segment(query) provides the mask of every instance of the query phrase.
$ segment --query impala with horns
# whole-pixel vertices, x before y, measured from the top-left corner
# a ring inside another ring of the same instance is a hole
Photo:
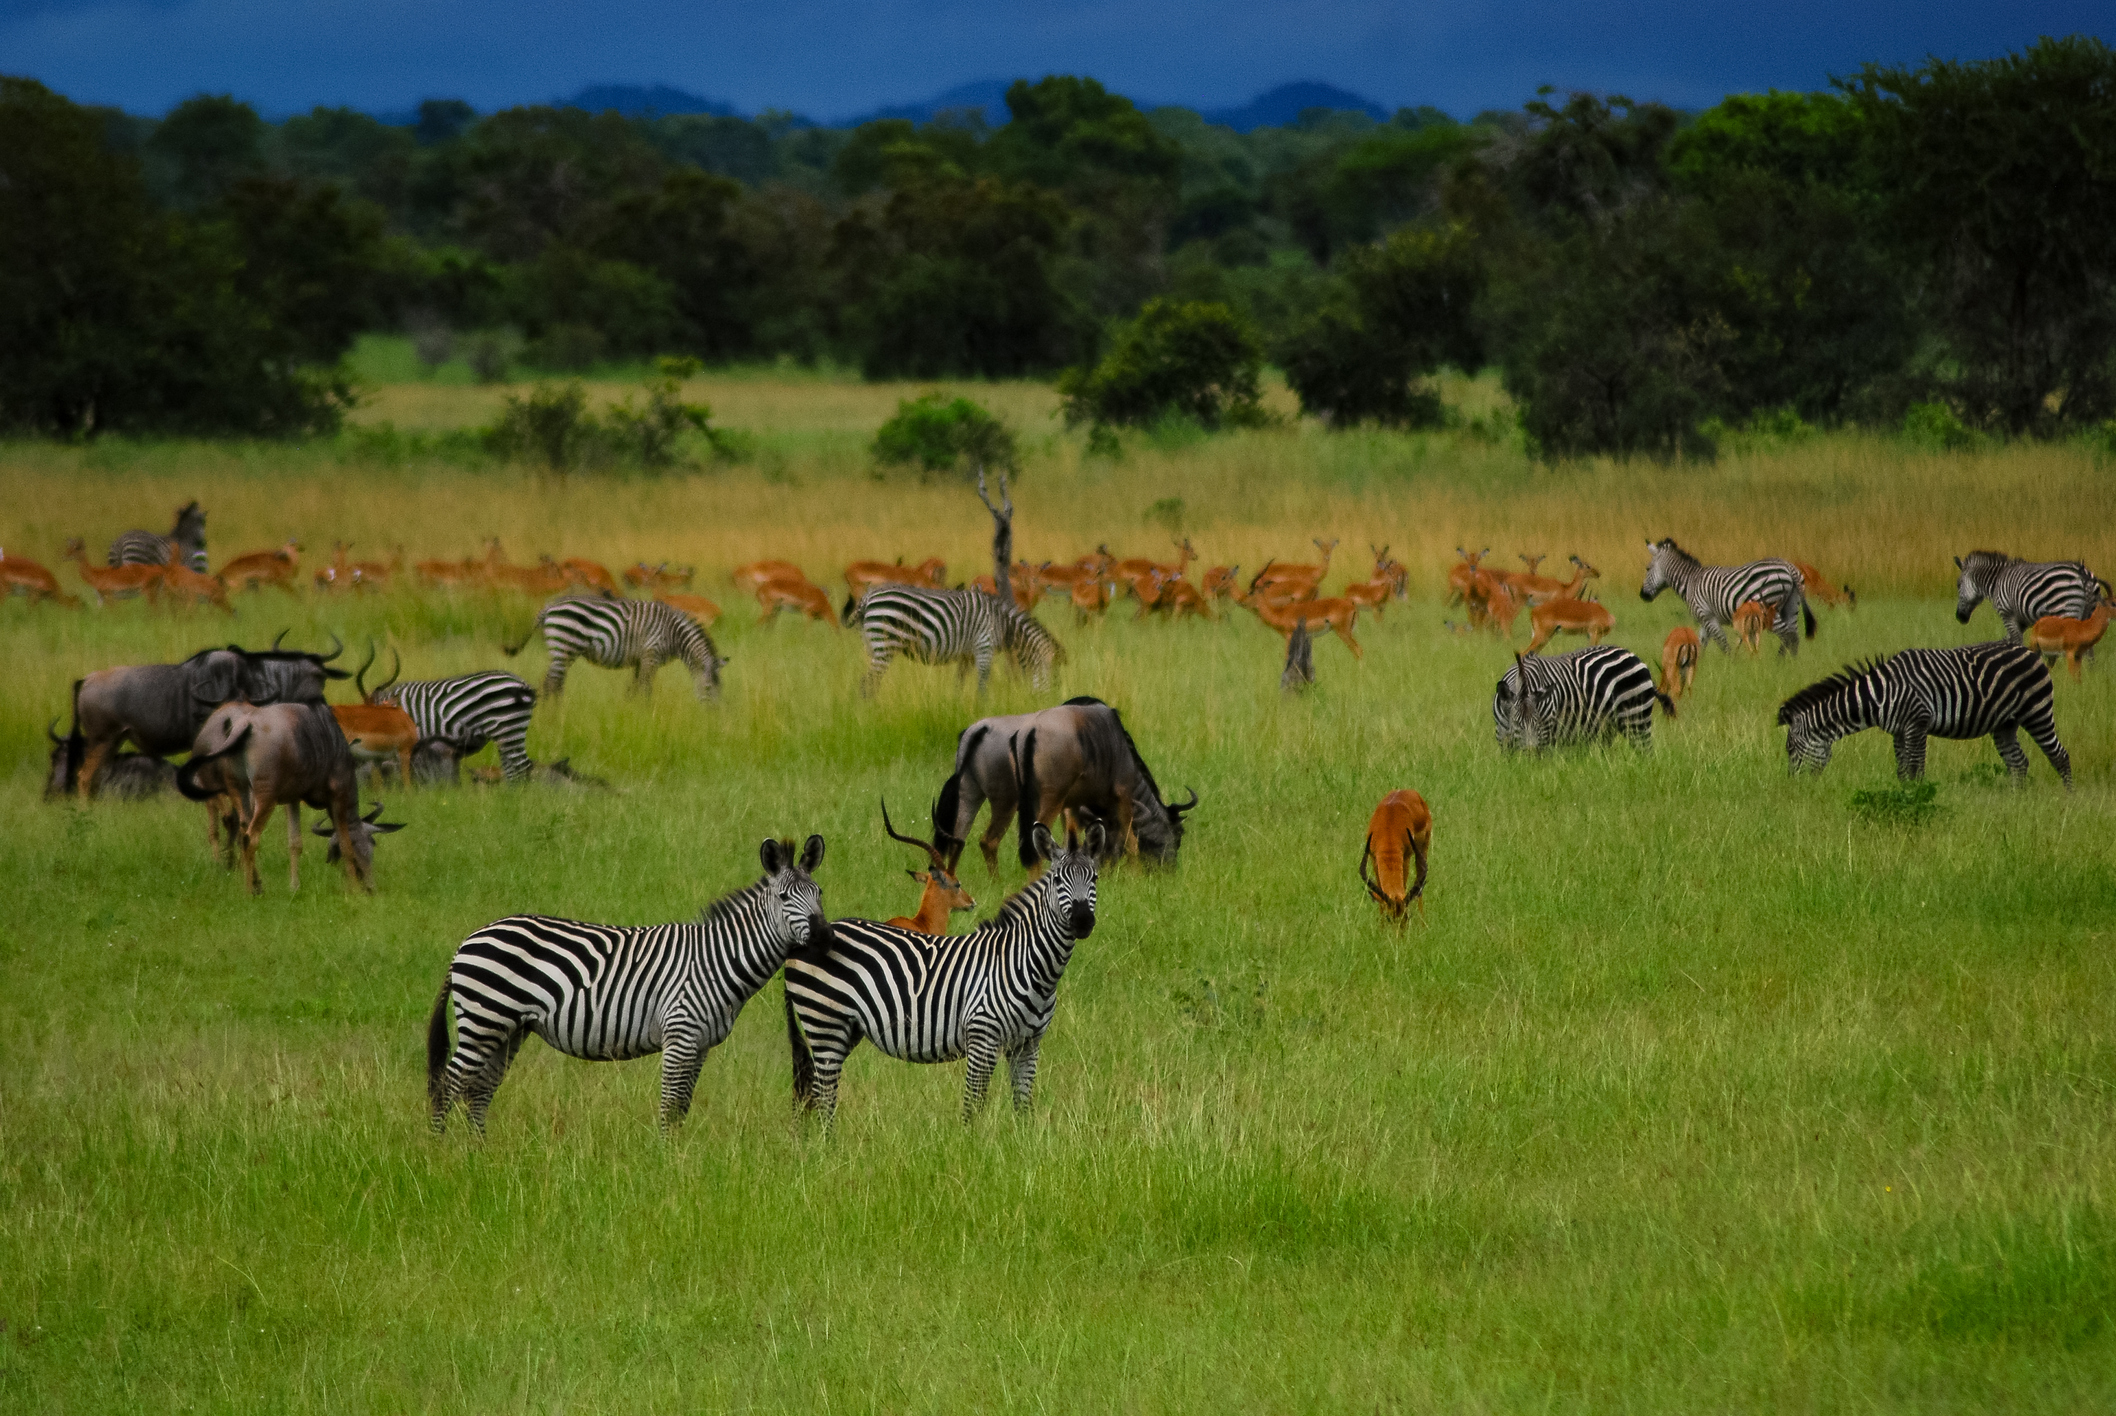
[[[1321,582],[1327,575],[1331,558],[1339,539],[1333,538],[1327,542],[1317,539],[1311,541],[1322,553],[1321,563],[1284,563],[1272,560],[1251,580],[1250,591],[1253,596],[1261,587],[1275,598],[1309,598],[1315,595]]]
[[[87,556],[84,539],[77,536],[68,541],[62,558],[74,561],[81,579],[94,595],[99,606],[107,600],[142,595],[151,601],[157,600],[162,586],[164,566],[158,563],[133,563],[111,567],[96,566]]]
[[[976,902],[959,880],[939,849],[933,843],[897,833],[890,822],[884,798],[882,805],[885,832],[894,840],[920,848],[928,855],[929,869],[906,871],[923,888],[915,915],[894,917],[888,921],[890,926],[933,935],[946,935],[951,914],[973,909]]]
[[[1358,872],[1371,897],[1379,904],[1385,918],[1401,925],[1411,902],[1416,901],[1422,919],[1424,915],[1423,892],[1427,878],[1432,825],[1431,814],[1422,796],[1414,790],[1400,789],[1385,795],[1371,816]],[[1411,878],[1411,866],[1415,865],[1415,879]],[[1369,861],[1373,866],[1373,875],[1368,874]]]
[[[1465,603],[1480,568],[1482,558],[1490,553],[1487,546],[1474,554],[1459,546],[1458,554],[1462,559],[1450,568],[1448,575],[1449,593],[1447,604],[1452,605]]]
[[[299,570],[299,554],[302,548],[298,542],[290,539],[276,550],[254,552],[231,558],[218,573],[218,579],[232,591],[252,590],[268,585],[297,596],[299,592],[295,583]]]
[[[844,577],[854,600],[876,585],[893,583],[945,589],[946,566],[944,561],[936,557],[929,557],[913,567],[906,567],[901,562],[855,561],[846,566]]]
[[[398,681],[402,661],[393,648],[393,666],[389,677],[370,691],[364,684],[364,672],[375,663],[376,653],[371,641],[369,655],[356,672],[354,682],[362,702],[352,705],[332,705],[332,711],[358,765],[394,760],[406,785],[414,781],[414,754],[420,743],[419,728],[406,710],[394,703],[376,701]]]
[[[344,650],[341,641],[328,656],[280,649],[276,638],[271,651],[245,651],[238,646],[203,650],[179,664],[122,666],[91,673],[73,684],[73,725],[67,741],[66,787],[88,801],[105,761],[126,742],[152,757],[187,752],[210,714],[223,703],[239,699],[255,704],[282,702],[323,705],[326,680],[350,678],[345,671],[327,667]]]
[[[1166,802],[1117,711],[1096,698],[1082,697],[1040,712],[992,717],[974,723],[959,737],[954,772],[944,785],[934,811],[935,840],[952,868],[958,863],[980,811],[989,801],[992,815],[979,844],[989,870],[997,874],[997,847],[1017,817],[1029,841],[1035,822],[1049,823],[1062,811],[1109,822],[1108,848],[1112,855],[1135,853],[1169,865],[1176,861],[1184,830],[1183,815],[1197,806],[1197,793],[1181,804]],[[1029,847],[1023,846],[1024,864],[1030,863]]]

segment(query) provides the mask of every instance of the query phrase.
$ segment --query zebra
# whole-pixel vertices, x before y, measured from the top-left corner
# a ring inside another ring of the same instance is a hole
[[[108,549],[107,562],[110,567],[133,565],[166,565],[179,562],[202,575],[208,571],[205,535],[205,514],[195,499],[179,509],[175,525],[168,537],[142,530],[131,530],[121,534]]]
[[[1651,560],[1640,591],[1641,599],[1649,603],[1664,589],[1673,587],[1700,621],[1705,636],[1726,652],[1730,647],[1724,628],[1741,604],[1756,600],[1774,609],[1773,631],[1781,641],[1781,653],[1798,653],[1800,624],[1804,617],[1805,637],[1814,638],[1817,620],[1805,600],[1802,574],[1790,561],[1773,558],[1730,567],[1706,567],[1680,548],[1671,537],[1647,543]]]
[[[1999,617],[2007,642],[2019,643],[2026,628],[2045,615],[2086,619],[2110,587],[2080,562],[2027,562],[1996,551],[1975,551],[1954,560],[1959,571],[1957,621],[1967,625],[1978,602],[1988,598]]]
[[[634,927],[609,926],[538,915],[516,915],[496,921],[466,938],[454,955],[428,1023],[427,1074],[431,1128],[440,1135],[456,1100],[465,1100],[473,1130],[483,1134],[486,1111],[514,1056],[531,1032],[565,1054],[591,1061],[618,1061],[661,1052],[660,1124],[665,1133],[685,1119],[704,1057],[728,1036],[742,1007],[773,975],[794,946],[827,947],[831,936],[813,873],[823,860],[824,839],[811,834],[797,862],[791,841],[763,840],[760,852],[765,878],[712,903],[696,922]],[[451,1051],[447,1015],[453,1000],[458,1034]]]
[[[1637,655],[1613,645],[1580,648],[1555,656],[1519,656],[1496,686],[1492,706],[1498,745],[1532,751],[1549,745],[1598,739],[1620,732],[1642,752],[1651,752],[1652,711],[1656,700],[1671,719],[1677,714],[1673,700],[1656,686],[1651,670]]]
[[[967,1123],[980,1111],[999,1055],[1006,1055],[1017,1112],[1030,1109],[1040,1043],[1053,1015],[1056,990],[1077,941],[1088,937],[1095,927],[1097,859],[1106,844],[1101,824],[1090,825],[1085,842],[1071,832],[1060,851],[1047,826],[1034,826],[1034,846],[1047,867],[1043,874],[1005,902],[996,916],[966,935],[930,936],[866,920],[838,919],[826,946],[808,945],[788,955],[785,967],[785,1005],[797,1108],[834,1116],[840,1075],[847,1056],[864,1036],[891,1057],[921,1064],[968,1058],[961,1118]]]
[[[526,738],[537,694],[523,679],[501,671],[483,671],[440,680],[399,682],[375,692],[372,702],[397,704],[412,718],[422,740],[440,738],[449,740],[460,757],[482,750],[488,741],[497,742],[505,779],[511,783],[528,779],[534,765],[526,750]]]
[[[977,693],[984,695],[994,655],[1005,651],[1039,690],[1047,684],[1052,667],[1065,659],[1064,649],[1043,625],[1016,605],[976,590],[951,590],[883,583],[845,604],[844,623],[861,625],[870,664],[859,686],[862,696],[872,696],[893,655],[901,653],[916,661],[934,665],[957,662],[964,677],[974,662],[978,675]]]
[[[1786,727],[1789,772],[1824,770],[1836,739],[1866,728],[1882,728],[1893,736],[1899,780],[1917,780],[1925,774],[1926,738],[1969,739],[1989,734],[2014,781],[2025,782],[2028,760],[2015,735],[2025,727],[2070,791],[2072,780],[2069,756],[2055,733],[2052,681],[2039,653],[2019,644],[1993,642],[1947,649],[1909,649],[1853,665],[1796,693],[1779,707],[1776,723]]]
[[[699,700],[716,700],[720,693],[720,668],[729,661],[720,657],[709,635],[693,620],[665,602],[564,595],[545,604],[535,624],[543,632],[549,661],[542,692],[550,699],[560,696],[569,665],[576,656],[607,668],[634,667],[633,692],[650,693],[655,673],[666,663],[679,658],[690,670]],[[526,639],[502,650],[512,656],[522,648]]]

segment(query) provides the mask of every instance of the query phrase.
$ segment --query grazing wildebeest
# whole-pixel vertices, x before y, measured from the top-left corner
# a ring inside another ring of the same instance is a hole
[[[1036,863],[1028,828],[1038,821],[1048,824],[1062,811],[1109,823],[1106,848],[1110,854],[1145,854],[1162,863],[1174,863],[1183,833],[1183,814],[1197,806],[1197,795],[1181,805],[1166,802],[1116,710],[1090,696],[1035,713],[987,718],[973,724],[959,737],[955,772],[944,785],[935,812],[936,844],[947,852],[951,870],[959,860],[979,810],[989,800],[993,815],[979,844],[990,871],[997,872],[997,847],[1011,819],[1020,816],[1022,864]]]
[[[122,666],[91,673],[73,684],[73,726],[68,738],[64,787],[88,801],[105,760],[125,742],[152,757],[189,751],[209,715],[223,703],[239,700],[259,705],[277,702],[322,704],[327,680],[351,677],[326,665],[342,651],[342,642],[328,655],[278,649],[276,640],[272,651],[246,651],[237,646],[201,651],[180,664]]]
[[[118,753],[106,761],[94,784],[94,796],[124,800],[142,800],[158,795],[174,787],[176,767],[161,758],[141,753]],[[46,729],[52,745],[45,799],[50,800],[71,794],[74,788],[67,774],[69,755],[68,740],[55,733],[56,719]]]
[[[227,797],[234,797],[241,808],[241,856],[250,893],[262,893],[255,859],[257,844],[275,806],[287,807],[291,891],[299,889],[300,808],[304,803],[327,811],[334,829],[335,859],[342,858],[349,878],[370,893],[373,838],[380,832],[399,828],[360,819],[352,753],[328,705],[277,703],[260,706],[232,701],[215,710],[197,736],[192,759],[178,772],[177,787],[187,798],[207,802],[211,816],[226,819]]]

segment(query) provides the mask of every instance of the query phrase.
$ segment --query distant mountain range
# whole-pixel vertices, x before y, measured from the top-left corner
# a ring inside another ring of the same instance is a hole
[[[1279,85],[1240,107],[1196,109],[1206,121],[1245,133],[1259,127],[1288,125],[1310,108],[1360,111],[1378,120],[1388,119],[1390,111],[1370,99],[1323,82],[1304,81]],[[684,114],[739,116],[737,107],[662,84],[644,86],[609,83],[587,86],[558,104],[595,111],[614,110],[630,116],[668,116]],[[996,125],[1007,121],[1004,95],[1011,81],[994,79],[958,85],[926,100],[886,106],[823,126],[847,127],[887,117],[928,123],[943,112],[981,113],[987,123]],[[1140,106],[1149,109],[1165,105],[1141,102]]]

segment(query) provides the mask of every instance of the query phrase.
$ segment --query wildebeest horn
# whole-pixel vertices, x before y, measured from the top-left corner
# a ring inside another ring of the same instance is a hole
[[[894,840],[919,847],[927,852],[931,862],[935,868],[945,872],[946,864],[944,856],[932,843],[897,833],[894,829],[887,812],[886,799],[882,798],[881,807],[885,825],[885,832]]]
[[[282,642],[290,631],[287,629],[282,629],[273,641],[270,652],[280,652]]]
[[[333,635],[334,649],[330,654],[317,656],[318,664],[331,662],[342,655],[344,648],[342,641],[334,631]]]
[[[371,824],[377,821],[383,813],[384,807],[383,803],[378,799],[375,803],[371,811],[361,818],[365,822]]]
[[[1164,803],[1171,815],[1179,816],[1184,813],[1196,808],[1199,798],[1194,788],[1187,788],[1190,798],[1189,802],[1181,804]]]
[[[56,715],[47,726],[47,737],[55,744],[63,744],[66,740],[55,733],[57,719]]]

